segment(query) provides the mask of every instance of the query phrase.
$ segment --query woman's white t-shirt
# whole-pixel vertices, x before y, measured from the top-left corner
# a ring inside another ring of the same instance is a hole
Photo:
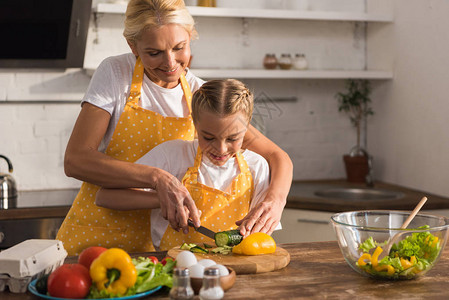
[[[193,166],[198,147],[198,140],[191,141],[179,140],[173,140],[162,143],[154,148],[134,163],[148,165],[162,169],[173,175],[181,181],[188,168]],[[222,166],[215,165],[204,155],[202,161],[199,171],[198,181],[203,184],[225,192],[231,187],[231,181],[241,172],[235,158],[231,158]],[[264,200],[269,184],[269,166],[266,160],[260,155],[249,150],[245,150],[242,154],[248,165],[253,178],[254,189],[250,209],[254,207],[259,202]],[[160,209],[153,209],[151,216],[151,229],[153,243],[157,249],[169,223],[160,214]],[[281,229],[280,222],[276,229]]]
[[[120,116],[123,111],[130,92],[131,81],[136,61],[136,57],[130,53],[109,57],[102,61],[93,75],[86,93],[81,103],[87,102],[105,110],[112,116],[106,133],[99,147],[98,151],[105,152],[118,122]],[[141,98],[139,104],[142,108],[150,110],[163,116],[178,117],[187,117],[189,113],[188,107],[183,97],[184,93],[180,84],[171,89],[164,88],[154,83],[145,75],[142,84]],[[186,78],[192,92],[196,91],[205,81],[195,76],[187,68]]]

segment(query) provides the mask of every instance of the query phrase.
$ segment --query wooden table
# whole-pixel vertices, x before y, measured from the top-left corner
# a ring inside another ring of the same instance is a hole
[[[403,281],[380,281],[361,276],[353,270],[349,266],[344,260],[336,242],[317,242],[311,243],[283,244],[279,245],[290,252],[292,262],[285,268],[276,272],[248,275],[238,275],[234,286],[225,293],[225,299],[350,299],[449,299],[449,247],[444,251],[438,264],[424,276],[415,280]],[[6,291],[0,294],[0,300],[35,300],[40,299],[29,293],[25,294],[13,294]],[[146,299],[168,299],[168,291],[164,290],[152,295]],[[165,251],[150,254],[161,258],[165,256]],[[75,258],[68,258],[66,262],[73,262]],[[196,295],[194,299],[200,299]]]

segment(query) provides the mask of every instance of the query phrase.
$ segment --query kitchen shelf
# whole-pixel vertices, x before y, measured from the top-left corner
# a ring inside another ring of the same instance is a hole
[[[244,9],[213,7],[186,6],[190,13],[195,17],[249,18],[253,18],[285,20],[324,21],[344,21],[388,23],[393,21],[393,15],[388,13],[380,14],[376,13],[350,12],[314,11],[263,9]],[[223,78],[250,79],[344,79],[351,78],[375,80],[388,80],[393,79],[393,74],[392,70],[379,70],[375,69],[361,70],[318,70],[314,69],[306,70],[290,70],[242,69],[202,68],[193,68],[192,72],[197,76],[204,79]],[[98,3],[94,10],[95,13],[113,14],[124,14],[126,10],[126,4],[104,3]],[[93,73],[94,69],[84,69],[89,76]]]
[[[250,79],[345,79],[349,78],[370,79],[392,79],[394,74],[390,71],[376,70],[306,70],[302,71],[296,70],[276,70],[254,69],[192,69],[193,74],[201,78],[230,78],[243,79],[241,78]]]
[[[373,22],[393,22],[393,16],[385,14],[376,14],[356,12],[343,12],[321,11],[308,11],[272,9],[244,9],[228,8],[206,7],[188,6],[187,8],[192,15],[192,16],[203,17],[225,17],[248,18],[279,19],[311,20],[324,21],[350,21]],[[126,10],[126,4],[98,3],[93,12],[100,13],[124,14]]]
[[[192,73],[201,78],[208,79],[221,79],[225,78],[244,79],[346,79],[350,78],[359,79],[382,80],[388,80],[393,78],[393,74],[391,71],[375,70],[306,70],[302,71],[292,70],[276,70],[254,69],[191,69]],[[88,76],[92,76],[95,70],[95,69],[88,68],[84,70]]]

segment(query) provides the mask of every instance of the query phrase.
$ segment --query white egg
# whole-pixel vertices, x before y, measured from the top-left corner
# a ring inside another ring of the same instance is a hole
[[[210,259],[203,259],[198,262],[198,263],[202,265],[206,268],[212,266],[212,265],[216,265],[216,262]]]
[[[195,255],[192,252],[188,251],[182,251],[177,255],[176,260],[177,261],[176,266],[182,268],[187,268],[193,265],[197,264],[197,260]]]
[[[198,263],[194,265],[193,265],[188,268],[189,269],[190,277],[195,278],[203,278],[204,271],[205,267],[202,265]]]
[[[217,264],[212,266],[215,267],[219,269],[220,275],[220,276],[224,276],[229,275],[229,271],[228,270],[225,266],[220,264]]]

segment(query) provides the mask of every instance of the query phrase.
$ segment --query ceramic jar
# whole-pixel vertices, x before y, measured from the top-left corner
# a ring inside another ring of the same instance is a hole
[[[292,65],[292,59],[290,54],[282,54],[278,62],[280,68],[284,70],[287,70],[291,69]]]
[[[294,59],[293,60],[292,64],[294,69],[299,70],[304,70],[308,68],[308,63],[304,54],[296,54]]]
[[[266,54],[264,59],[263,61],[263,65],[265,69],[275,69],[277,66],[278,62],[276,58],[275,54]]]
[[[197,2],[197,6],[210,7],[216,7],[216,1],[214,0],[198,0]]]

